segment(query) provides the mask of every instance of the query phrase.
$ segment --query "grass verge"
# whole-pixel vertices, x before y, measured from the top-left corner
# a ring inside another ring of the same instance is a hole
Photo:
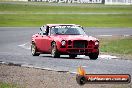
[[[40,26],[44,24],[51,23],[72,23],[79,24],[83,26],[94,27],[132,27],[132,6],[108,6],[101,4],[93,4],[95,5],[87,4],[71,4],[71,6],[67,4],[62,3],[64,4],[47,3],[28,2],[22,4],[22,3],[15,2],[11,3],[0,3],[0,26]],[[82,13],[98,13],[96,14],[80,14]],[[110,14],[112,13],[121,13],[119,14]],[[107,14],[101,14],[103,13],[109,13]],[[58,14],[60,13],[65,13],[63,14]],[[64,14],[66,13],[71,13],[69,14]],[[53,14],[48,14],[48,13],[52,13]],[[76,14],[77,13],[79,14]]]
[[[101,41],[101,47],[100,48],[101,52],[115,53],[123,55],[128,55],[132,56],[132,37],[128,37],[130,38],[124,38],[110,39],[101,39],[100,43]]]
[[[0,82],[0,88],[20,88],[16,86],[17,85],[6,83]]]
[[[78,15],[72,14],[68,15],[62,14],[64,15],[58,14],[35,14],[37,15],[29,14],[0,14],[0,26],[40,26],[44,24],[51,23],[66,23],[71,24],[69,23],[79,24],[83,26],[94,27],[132,27],[132,16],[130,15]]]
[[[26,12],[24,13],[29,12],[29,13],[32,12],[115,12],[119,13],[117,12],[128,13],[132,13],[132,5],[128,6],[124,6],[118,5],[115,6],[109,5],[108,6],[103,4],[70,4],[58,3],[60,4],[56,3],[52,3],[38,2],[10,2],[8,3],[0,3],[0,11],[11,11],[15,12],[13,11],[17,12],[18,10],[18,13],[22,11],[23,13]]]

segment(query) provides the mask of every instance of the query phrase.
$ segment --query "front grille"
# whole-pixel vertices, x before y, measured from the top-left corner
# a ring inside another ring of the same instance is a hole
[[[72,41],[70,39],[68,42],[68,45],[71,45],[72,43]]]
[[[89,43],[89,45],[95,45],[94,42],[95,41],[90,40]]]
[[[75,40],[73,43],[73,48],[87,48],[88,42],[85,40]]]

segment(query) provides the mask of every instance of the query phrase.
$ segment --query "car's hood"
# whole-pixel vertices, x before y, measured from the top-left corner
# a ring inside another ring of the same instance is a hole
[[[54,40],[97,40],[97,39],[91,36],[83,35],[53,35],[52,38],[53,36]]]

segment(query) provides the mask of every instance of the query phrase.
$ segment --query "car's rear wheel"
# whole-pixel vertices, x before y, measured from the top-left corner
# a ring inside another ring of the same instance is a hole
[[[70,54],[69,56],[70,58],[74,58],[78,56],[74,54]]]
[[[31,52],[33,56],[39,56],[40,54],[41,53],[37,53],[37,48],[34,42],[33,44],[32,42],[31,47]]]
[[[53,42],[51,48],[51,54],[53,58],[59,58],[60,56],[59,51],[58,53],[57,47],[55,42]]]
[[[90,52],[89,57],[91,60],[96,60],[98,57],[99,53],[91,53]]]

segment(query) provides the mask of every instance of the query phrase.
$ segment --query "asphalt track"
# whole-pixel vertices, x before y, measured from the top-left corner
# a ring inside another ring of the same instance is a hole
[[[39,28],[37,27],[32,27],[34,28],[28,27],[0,27],[0,61],[1,63],[5,62],[8,63],[12,63],[17,64],[22,66],[38,68],[51,70],[69,72],[73,73],[77,71],[77,67],[82,66],[85,68],[87,73],[100,73],[108,74],[112,73],[115,74],[119,73],[120,74],[131,74],[132,76],[132,61],[130,60],[126,60],[114,59],[114,57],[103,57],[105,58],[100,57],[96,60],[90,60],[89,57],[78,56],[77,58],[73,59],[69,59],[68,56],[61,56],[61,58],[52,58],[50,54],[47,54],[41,55],[37,57],[33,57],[30,52],[30,44],[31,36],[39,31]],[[88,35],[97,36],[103,35],[107,36],[114,35],[131,35],[132,33],[132,28],[87,28],[86,32]]]

